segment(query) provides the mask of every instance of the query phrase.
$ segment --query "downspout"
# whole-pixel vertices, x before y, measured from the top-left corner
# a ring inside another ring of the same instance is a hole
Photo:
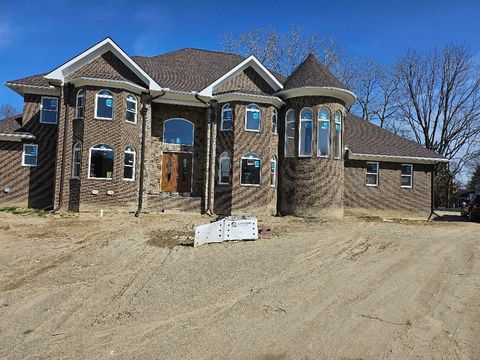
[[[68,90],[68,83],[63,84],[63,96],[65,104],[64,105],[64,127],[63,138],[62,155],[61,166],[60,181],[59,198],[57,206],[52,210],[52,213],[57,213],[62,208],[63,204],[64,181],[65,177],[65,159],[67,146],[68,124],[69,97],[70,93]],[[48,83],[53,86],[59,87],[60,86],[52,84]]]
[[[160,97],[164,96],[166,94],[166,90],[162,90],[162,93],[154,97],[146,93],[142,94],[142,108],[140,111],[142,118],[142,135],[141,143],[142,141],[141,150],[140,169],[139,188],[139,192],[138,207],[134,217],[139,217],[141,213],[143,207],[144,179],[145,166],[146,138],[146,116],[148,111],[147,104]]]

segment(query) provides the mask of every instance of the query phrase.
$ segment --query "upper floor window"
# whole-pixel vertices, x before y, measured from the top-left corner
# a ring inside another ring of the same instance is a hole
[[[75,118],[82,119],[84,118],[85,100],[85,91],[82,89],[81,89],[77,92],[76,101],[75,114]]]
[[[329,156],[330,146],[330,111],[326,108],[321,107],[318,114],[317,137],[317,156],[327,157]]]
[[[259,132],[261,128],[261,112],[259,107],[255,104],[251,104],[246,107],[245,121],[245,129],[248,131],[257,131]]]
[[[341,159],[342,155],[342,135],[341,137],[342,129],[342,116],[340,112],[336,111],[334,114],[335,127],[334,140],[334,155],[335,159]]]
[[[28,166],[33,167],[37,166],[38,158],[38,145],[34,144],[24,144],[23,146],[22,161],[22,166]]]
[[[137,121],[137,100],[135,96],[131,94],[127,96],[126,101],[126,121],[132,123],[136,123]]]
[[[82,144],[80,143],[76,143],[73,148],[72,161],[72,178],[74,179],[78,179],[80,178],[81,164],[81,158]]]
[[[112,147],[106,144],[97,144],[90,148],[89,167],[89,178],[96,179],[113,179],[114,155],[114,151]]]
[[[228,131],[232,130],[233,118],[233,110],[231,105],[230,104],[226,104],[222,107],[221,116],[221,126],[220,130],[223,131]]]
[[[276,109],[274,107],[272,117],[272,132],[273,134],[277,134],[278,130],[278,113]]]
[[[401,167],[401,187],[407,188],[411,188],[413,185],[413,165],[409,164],[402,164]]]
[[[125,149],[124,166],[124,170],[123,179],[132,181],[135,180],[135,174],[136,154],[135,149],[130,146]]]
[[[299,156],[312,156],[313,127],[313,111],[309,108],[304,108],[300,113],[300,125],[299,129],[300,133],[299,150]]]
[[[167,144],[173,144],[189,146],[193,146],[194,140],[194,124],[188,120],[177,118],[164,121],[163,136],[163,142]]]
[[[378,186],[379,167],[379,163],[377,162],[367,162],[366,165],[366,185],[369,186]]]
[[[295,124],[295,114],[293,110],[288,110],[285,117],[285,157],[293,157],[294,155],[294,149],[295,129],[296,129]]]
[[[218,182],[220,184],[229,184],[230,182],[230,170],[231,166],[230,157],[228,153],[227,152],[223,152],[220,156],[219,161],[219,172],[218,177],[219,175]]]
[[[260,185],[261,171],[261,160],[258,155],[252,153],[244,155],[241,159],[241,185]]]
[[[58,116],[58,98],[52,97],[41,97],[41,104],[40,109],[41,107],[40,118],[40,123],[49,124],[56,124]]]
[[[275,155],[273,156],[272,157],[270,163],[270,170],[271,168],[270,175],[270,184],[272,187],[276,187],[277,181],[277,175],[276,177],[277,171],[277,159]]]
[[[110,91],[106,90],[101,90],[96,94],[95,111],[95,118],[100,119],[106,119],[110,120],[113,119],[113,95]]]

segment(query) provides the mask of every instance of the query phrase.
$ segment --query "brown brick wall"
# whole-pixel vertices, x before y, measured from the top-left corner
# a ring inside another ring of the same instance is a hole
[[[426,214],[430,212],[431,177],[432,165],[413,164],[413,188],[402,188],[400,183],[401,179],[401,164],[380,162],[379,165],[379,176],[378,187],[366,186],[366,161],[361,161],[347,160],[345,163],[345,208],[374,209],[384,209],[411,212]]]
[[[268,83],[253,69],[250,67],[238,74],[233,78],[229,81],[216,89],[215,88],[214,94],[219,94],[227,92],[234,92],[234,91],[250,93],[259,94],[272,94],[275,92]]]

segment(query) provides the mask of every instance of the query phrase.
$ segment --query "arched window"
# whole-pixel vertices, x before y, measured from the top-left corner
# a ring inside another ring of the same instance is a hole
[[[288,110],[285,117],[285,157],[292,157],[294,156],[294,152],[295,130],[295,114],[293,110]]]
[[[221,131],[230,131],[232,130],[233,116],[233,110],[231,105],[230,104],[226,104],[222,107],[221,118]]]
[[[261,128],[261,114],[259,106],[255,104],[251,104],[247,106],[245,116],[245,130],[250,131],[254,131],[259,132]]]
[[[89,157],[89,178],[94,179],[113,179],[114,155],[114,151],[112,147],[106,144],[97,144],[90,148]]]
[[[300,114],[299,139],[300,137],[299,146],[299,156],[312,156],[313,127],[313,111],[309,108],[305,108],[301,110]]]
[[[270,175],[270,184],[272,187],[276,187],[277,181],[277,175],[276,177],[277,171],[277,158],[274,154],[271,159],[270,165],[271,170]]]
[[[82,89],[80,89],[77,93],[76,98],[75,117],[75,118],[79,119],[83,119],[84,118],[85,100],[85,91]]]
[[[278,130],[278,113],[276,109],[274,107],[272,117],[272,132],[273,134],[277,134]]]
[[[123,180],[134,181],[135,179],[135,174],[136,156],[136,152],[134,148],[130,146],[129,146],[125,148],[124,167]]]
[[[110,120],[113,119],[113,95],[110,91],[106,90],[101,90],[96,94],[95,111],[95,118],[100,119],[106,119]]]
[[[335,128],[334,139],[334,155],[335,159],[341,159],[342,155],[342,141],[341,137],[342,129],[342,116],[339,110],[334,113]]]
[[[319,111],[318,115],[317,138],[317,155],[323,157],[329,157],[330,145],[330,112],[327,108],[323,107]]]
[[[177,118],[165,120],[163,130],[163,142],[167,144],[173,144],[189,146],[193,146],[194,138],[194,124],[188,120]]]
[[[131,94],[129,94],[126,99],[126,121],[132,123],[136,123],[137,121],[137,100],[135,96]]]
[[[72,179],[78,179],[80,178],[81,166],[81,155],[82,147],[81,143],[76,143],[73,148],[72,159]]]
[[[241,157],[241,182],[240,180],[241,185],[260,185],[261,171],[261,160],[259,156],[253,153],[249,153]]]
[[[220,155],[219,162],[218,184],[230,184],[230,170],[231,166],[230,157],[228,153],[229,152],[224,152]]]

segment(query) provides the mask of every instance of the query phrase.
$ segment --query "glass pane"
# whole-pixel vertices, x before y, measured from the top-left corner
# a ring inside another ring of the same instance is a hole
[[[193,131],[194,127],[192,123],[184,120],[169,120],[164,123],[164,143],[177,144],[182,145],[193,146]]]
[[[319,112],[319,119],[322,120],[330,120],[330,111],[329,113],[328,109],[322,108]]]
[[[409,176],[401,176],[401,185],[404,186],[411,186],[411,177]]]
[[[81,164],[78,163],[74,164],[73,171],[73,177],[79,177],[80,175],[80,165]]]
[[[260,130],[260,112],[258,111],[247,111],[247,121],[246,128],[249,130]]]
[[[245,184],[260,185],[260,175],[261,161],[257,159],[242,159],[242,164],[241,183]]]
[[[334,145],[335,153],[335,157],[337,158],[341,158],[342,154],[341,141],[341,132],[339,131],[335,131],[334,140],[335,147]]]
[[[339,112],[335,112],[334,117],[335,122],[340,123],[341,121],[341,114]]]
[[[97,112],[96,117],[103,118],[107,118],[111,119],[113,116],[113,99],[109,98],[105,98],[99,97],[97,99]]]
[[[301,114],[301,119],[312,120],[313,118],[313,114],[312,110],[308,109],[304,109]]]
[[[401,171],[402,175],[411,175],[412,173],[412,167],[409,165],[402,165]]]
[[[90,176],[97,178],[112,178],[113,174],[113,167],[114,151],[92,150],[91,153]]]
[[[125,153],[125,165],[133,165],[134,161],[134,154],[130,153]]]
[[[37,153],[37,148],[36,146],[26,145],[24,149],[25,154],[28,155],[36,155]]]
[[[74,153],[73,162],[75,163],[80,162],[81,151],[77,150],[75,150]]]
[[[300,138],[300,155],[311,155],[312,151],[312,138],[313,132],[312,125],[312,121],[301,121]]]
[[[136,104],[135,102],[127,101],[127,110],[129,110],[135,112],[136,108]]]
[[[78,118],[83,118],[84,116],[84,107],[78,107],[77,110],[77,114],[76,114]]]
[[[133,179],[133,168],[134,167],[124,166],[124,176],[122,176],[126,179]]]
[[[134,113],[127,111],[126,114],[126,120],[129,122],[135,122],[135,113]]]
[[[378,171],[378,164],[376,163],[367,163],[367,172],[370,173],[377,173]]]
[[[25,154],[24,159],[24,164],[29,165],[33,165],[33,166],[37,164],[37,156],[35,155],[29,155]]]
[[[371,185],[376,185],[377,183],[377,175],[373,174],[367,174],[366,177],[366,184]]]
[[[43,109],[42,112],[42,122],[47,123],[56,123],[57,121],[57,112],[55,111],[51,111]]]
[[[329,122],[327,121],[321,121],[319,122],[318,123],[318,155],[323,156],[327,156],[329,153],[329,142],[330,138],[329,127]]]
[[[222,130],[231,130],[232,128],[232,121],[230,120],[224,120],[222,124]]]
[[[42,109],[51,110],[56,111],[57,109],[58,99],[54,98],[43,98],[42,101]]]

